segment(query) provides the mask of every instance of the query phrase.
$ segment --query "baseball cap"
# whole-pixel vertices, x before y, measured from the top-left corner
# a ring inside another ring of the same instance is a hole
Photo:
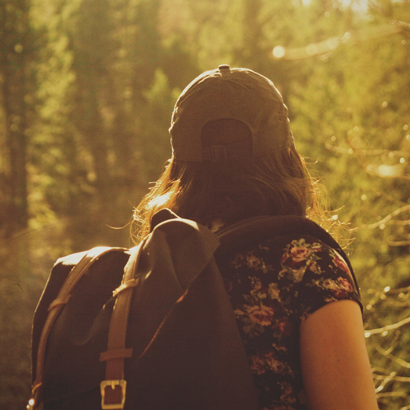
[[[228,161],[235,158],[235,143],[228,146],[216,142],[205,151],[202,141],[202,133],[206,125],[221,120],[234,120],[243,123],[249,130],[252,141],[250,157],[256,157],[283,150],[292,146],[294,142],[292,133],[290,129],[287,108],[280,93],[269,79],[254,71],[244,68],[232,68],[226,64],[222,64],[216,69],[205,72],[193,80],[183,91],[177,101],[172,115],[170,131],[173,154],[176,160],[195,162],[211,161],[215,162]],[[238,148],[243,150],[243,145],[239,141]]]

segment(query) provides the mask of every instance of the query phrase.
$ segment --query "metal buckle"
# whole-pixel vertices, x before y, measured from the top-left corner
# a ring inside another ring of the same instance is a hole
[[[125,403],[126,393],[126,387],[127,383],[126,380],[104,380],[100,382],[101,400],[101,409],[114,409],[123,408]],[[110,388],[114,391],[118,385],[121,390],[121,401],[116,403],[105,403],[106,392],[106,388]]]
[[[26,407],[27,410],[33,410],[35,405],[35,401],[32,397],[28,402],[27,406]]]

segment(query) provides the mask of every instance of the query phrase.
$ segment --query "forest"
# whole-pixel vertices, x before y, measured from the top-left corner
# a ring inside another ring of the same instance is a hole
[[[24,408],[30,395],[31,372],[30,341],[32,315],[53,264],[61,256],[100,245],[131,246],[130,225],[133,209],[159,175],[171,153],[168,130],[173,106],[181,90],[198,74],[222,64],[253,69],[272,79],[281,92],[288,107],[297,149],[305,158],[313,175],[320,180],[334,228],[339,230],[360,284],[364,308],[365,333],[380,410],[410,410],[410,131],[410,0],[133,0],[0,0],[0,353],[0,409],[15,410]]]

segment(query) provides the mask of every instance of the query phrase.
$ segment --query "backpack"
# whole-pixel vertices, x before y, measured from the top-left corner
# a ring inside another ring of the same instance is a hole
[[[97,248],[60,259],[54,267],[35,313],[33,328],[33,386],[34,408],[42,402],[45,410],[137,409],[142,410],[194,409],[198,410],[221,409],[249,410],[258,408],[255,391],[245,351],[235,322],[235,318],[215,258],[248,243],[274,235],[307,233],[316,237],[340,252],[353,272],[346,256],[330,235],[312,221],[296,216],[257,217],[235,223],[220,231],[217,236],[208,229],[190,220],[180,218],[168,210],[161,210],[154,216],[150,236],[137,247],[131,249],[117,248]]]

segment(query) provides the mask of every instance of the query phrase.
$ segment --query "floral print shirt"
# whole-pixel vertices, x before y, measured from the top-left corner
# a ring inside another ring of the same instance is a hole
[[[353,279],[346,263],[336,251],[316,238],[308,235],[288,237],[284,236],[266,239],[262,243],[250,245],[225,256],[218,262],[234,311],[238,327],[245,347],[258,395],[260,410],[307,410],[301,374],[299,346],[299,328],[302,321],[315,311],[328,303],[343,299],[350,299],[360,303],[360,297],[355,289]]]

